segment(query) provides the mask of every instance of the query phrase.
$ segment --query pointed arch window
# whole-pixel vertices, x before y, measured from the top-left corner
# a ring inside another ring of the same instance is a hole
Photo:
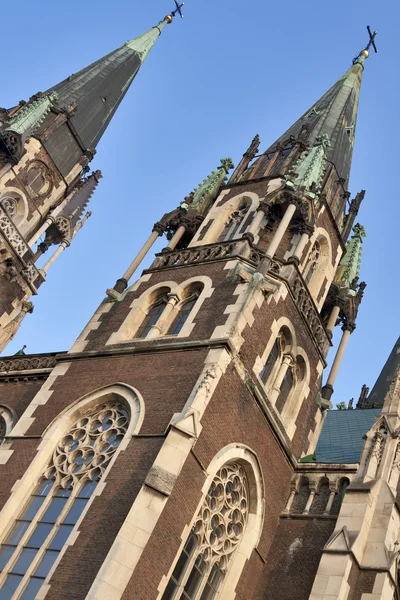
[[[142,322],[137,331],[135,337],[138,338],[146,338],[148,334],[152,328],[157,323],[163,312],[168,301],[168,291],[164,289],[163,291],[159,292],[155,299],[151,303]]]
[[[179,308],[178,313],[171,325],[168,331],[168,335],[178,335],[182,329],[187,320],[199,297],[204,286],[202,285],[192,285],[185,293],[185,297],[181,304]]]
[[[0,415],[0,447],[4,441],[6,435],[7,429],[7,427],[5,419]]]
[[[174,569],[161,600],[215,600],[230,567],[232,558],[242,538],[247,525],[249,510],[249,489],[247,477],[244,467],[238,463],[227,463],[220,469],[213,480],[205,500],[198,514],[195,524],[177,561]]]
[[[129,422],[129,412],[123,403],[118,400],[111,400],[83,414],[59,442],[49,465],[21,513],[6,536],[0,547],[0,600],[11,600],[17,589],[19,600],[34,600],[39,590],[87,504],[111,459],[117,450],[127,430]]]
[[[228,217],[224,228],[218,240],[220,242],[225,241],[229,241],[234,239],[240,228],[247,213],[249,204],[247,200],[242,200],[237,210],[231,213]]]
[[[320,243],[317,239],[314,243],[309,255],[306,266],[304,270],[304,279],[306,284],[309,284],[313,276],[316,271],[320,261],[321,255],[321,248]]]

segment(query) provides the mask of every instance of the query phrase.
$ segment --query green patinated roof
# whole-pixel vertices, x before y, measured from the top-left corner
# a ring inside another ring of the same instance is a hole
[[[304,127],[308,129],[309,134],[308,143],[310,147],[314,145],[318,137],[326,135],[330,141],[330,145],[326,152],[326,158],[335,165],[338,176],[348,181],[349,177],[353,150],[360,90],[365,57],[361,54],[357,60],[345,74],[315,103],[277,140],[268,149],[256,162],[252,171],[252,178],[262,177],[268,163],[270,155],[274,152],[277,146],[285,144],[291,136],[298,139]]]
[[[57,105],[71,114],[69,121],[77,138],[84,149],[95,149],[98,143],[143,63],[168,21],[165,19],[155,27],[134,39],[126,43],[112,52],[51,88],[48,92],[56,92],[58,96]]]
[[[45,118],[56,101],[58,97],[55,92],[50,92],[52,93],[45,94],[30,102],[18,110],[11,118],[5,130],[6,131],[12,131],[22,135],[29,136],[38,128]]]
[[[317,463],[336,463],[353,464],[359,462],[364,443],[363,437],[374,423],[376,419],[380,414],[380,409],[367,409],[363,410],[334,410],[328,411],[315,452]]]
[[[359,272],[361,263],[363,238],[366,236],[366,232],[363,226],[356,224],[353,229],[353,235],[346,246],[346,251],[339,264],[335,278],[335,283],[340,286],[350,288],[354,279],[359,276]]]
[[[317,138],[315,144],[309,149],[303,152],[298,160],[293,166],[289,173],[285,178],[287,187],[301,188],[311,197],[315,197],[321,190],[325,169],[325,157],[327,149],[330,144],[328,136],[324,134],[323,136]]]

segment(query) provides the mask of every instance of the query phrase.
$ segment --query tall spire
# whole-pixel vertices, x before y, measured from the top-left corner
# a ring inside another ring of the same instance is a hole
[[[143,63],[166,25],[172,21],[172,16],[167,16],[156,26],[117,49],[51,88],[48,92],[56,92],[58,97],[56,107],[69,116],[69,124],[83,151],[94,150]]]
[[[383,406],[385,398],[390,388],[390,385],[400,367],[400,336],[396,342],[371,392],[363,405],[364,408],[378,407]]]
[[[339,177],[347,182],[349,177],[355,136],[355,132],[362,74],[365,60],[368,55],[368,50],[363,50],[345,74],[284,133],[258,160],[251,172],[251,178],[263,177],[270,159],[278,148],[282,149],[296,141],[302,140],[312,147],[323,136],[327,136],[330,145],[326,148],[326,159],[333,164]]]

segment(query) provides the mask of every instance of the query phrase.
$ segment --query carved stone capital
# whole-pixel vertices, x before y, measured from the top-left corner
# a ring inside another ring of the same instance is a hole
[[[164,234],[166,227],[160,222],[156,222],[153,227],[152,231],[155,232],[157,232],[159,236],[162,236]]]

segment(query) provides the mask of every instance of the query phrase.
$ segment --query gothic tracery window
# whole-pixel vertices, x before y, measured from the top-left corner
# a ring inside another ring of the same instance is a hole
[[[86,506],[105,470],[125,435],[129,422],[129,414],[125,405],[118,400],[112,399],[83,414],[60,441],[53,454],[52,460],[21,513],[6,536],[0,547],[0,600],[11,600],[18,587],[18,600],[34,600],[39,590]]]
[[[7,427],[5,419],[0,415],[0,446],[1,446],[5,438],[7,430]]]
[[[264,366],[259,375],[260,378],[265,385],[268,381],[270,376],[280,356],[282,348],[281,345],[282,343],[280,337],[275,342],[269,355],[264,365]]]
[[[157,322],[161,316],[163,312],[168,301],[167,291],[165,290],[160,291],[153,301],[151,303],[142,322],[137,331],[135,337],[138,338],[146,338],[148,334],[152,328]]]
[[[178,559],[170,579],[161,600],[214,600],[229,569],[232,558],[243,536],[248,519],[249,509],[249,487],[245,470],[241,464],[232,462],[227,464],[220,469],[213,480],[204,502],[200,510],[194,526]]]
[[[246,215],[248,210],[248,201],[243,200],[240,204],[237,210],[231,213],[228,217],[224,228],[219,237],[218,241],[229,241],[234,239],[241,226]]]

